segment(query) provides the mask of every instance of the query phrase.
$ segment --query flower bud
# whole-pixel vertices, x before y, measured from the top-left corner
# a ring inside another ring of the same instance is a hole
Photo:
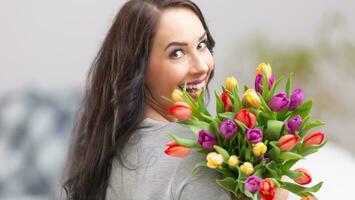
[[[261,142],[263,138],[263,134],[262,130],[257,128],[252,128],[254,129],[248,129],[246,133],[246,136],[249,141],[254,144]]]
[[[259,193],[262,197],[263,200],[273,200],[275,195],[275,187],[276,189],[274,182],[269,178],[265,178],[261,183],[261,184],[260,188]]]
[[[283,110],[288,107],[289,103],[289,99],[287,97],[285,92],[281,92],[272,97],[268,104],[271,110],[275,112],[278,112]]]
[[[256,69],[256,75],[261,74],[262,74],[262,70],[263,70],[268,79],[272,76],[272,69],[270,65],[271,64],[261,63],[260,63]]]
[[[243,95],[243,97],[242,97],[244,101],[245,101],[247,106],[256,107],[254,108],[259,108],[261,104],[261,101],[259,97],[254,89],[248,89]]]
[[[178,144],[173,140],[166,144],[166,146],[168,146],[166,150],[164,151],[166,155],[177,157],[183,157],[189,154],[191,150],[190,148],[184,147],[183,147]]]
[[[259,94],[263,94],[262,92],[262,88],[261,90],[263,83],[263,81],[262,74],[258,74],[255,79],[255,88],[256,92],[261,93]],[[273,74],[268,80],[268,90],[270,90],[275,81],[275,77]]]
[[[322,132],[314,132],[316,133],[312,133],[308,135],[304,138],[303,143],[304,146],[315,145],[321,145],[323,143],[325,136],[326,135]]]
[[[295,116],[295,117],[291,119],[286,121],[285,123],[285,127],[286,131],[290,134],[295,134],[295,133],[299,128],[302,123],[302,119],[300,115],[299,115]]]
[[[228,160],[228,164],[230,168],[235,168],[239,163],[239,158],[235,155],[231,155]]]
[[[185,101],[183,99],[183,92],[179,91],[181,90],[176,89],[172,92],[171,96],[174,102],[181,102]]]
[[[242,109],[236,114],[235,119],[236,119],[240,121],[249,128],[253,128],[255,126],[256,122],[256,118],[254,114],[250,112],[249,113],[247,109]]]
[[[298,142],[299,138],[298,137],[294,135],[288,134],[289,135],[285,135],[280,138],[278,142],[278,145],[281,151],[290,151],[295,147]]]
[[[304,95],[301,88],[297,88],[299,89],[295,89],[292,93],[290,97],[290,101],[289,108],[291,110],[295,110],[298,106],[302,104],[304,100]]]
[[[180,120],[184,121],[189,119],[192,114],[192,109],[190,105],[184,102],[176,102],[170,106],[169,109],[169,113]]]
[[[214,147],[213,146],[217,144],[217,142],[215,136],[211,133],[205,130],[200,130],[199,133],[198,138],[198,142],[204,149],[209,150],[213,150]]]
[[[227,119],[226,119],[221,122],[219,129],[223,138],[228,139],[232,138],[237,132],[238,130],[238,128],[236,124],[233,120]]]
[[[311,173],[310,175],[309,171],[303,168],[298,168],[293,171],[298,172],[300,172],[302,175],[294,181],[297,183],[303,185],[305,185],[311,182],[312,180]]]
[[[231,112],[233,107],[232,101],[231,100],[228,94],[228,92],[223,92],[220,97],[223,103],[225,112]]]
[[[254,170],[253,165],[249,162],[245,162],[240,166],[240,170],[245,174],[248,175],[248,176],[254,172]]]
[[[267,146],[264,143],[260,142],[258,143],[257,143],[253,145],[253,149],[252,150],[255,156],[259,157],[261,155],[265,154],[267,150]]]
[[[210,152],[207,156],[206,158],[207,162],[207,166],[210,168],[214,169],[222,165],[224,161],[223,158],[224,157],[220,154],[215,153],[217,152]]]
[[[232,92],[234,87],[236,87],[237,91],[239,88],[238,80],[234,77],[228,77],[226,80],[226,89],[231,92]]]

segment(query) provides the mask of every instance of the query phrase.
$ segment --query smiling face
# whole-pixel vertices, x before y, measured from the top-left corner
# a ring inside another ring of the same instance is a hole
[[[189,94],[194,96],[194,92],[200,93],[202,87],[205,87],[214,65],[213,57],[210,51],[207,47],[207,36],[204,28],[198,16],[191,10],[184,8],[170,8],[163,11],[156,29],[156,33],[154,38],[149,61],[145,76],[145,85],[149,88],[150,92],[146,92],[147,96],[147,116],[152,118],[152,112],[157,112],[165,118],[166,112],[170,104],[160,96],[170,97],[174,89],[181,89],[186,81]]]

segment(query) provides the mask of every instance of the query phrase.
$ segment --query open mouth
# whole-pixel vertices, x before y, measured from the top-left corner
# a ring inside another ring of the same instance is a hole
[[[195,84],[186,84],[186,91],[191,95],[189,96],[196,97],[196,95],[200,94],[200,93],[205,86],[205,80],[202,81],[202,82]],[[185,84],[182,84],[178,86],[182,91],[184,88]]]

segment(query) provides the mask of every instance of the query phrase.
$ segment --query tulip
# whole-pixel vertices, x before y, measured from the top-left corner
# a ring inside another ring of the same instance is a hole
[[[262,76],[263,75],[259,74],[256,76],[255,83],[255,88],[256,92],[260,93],[261,95],[262,93],[262,88],[261,90],[263,82]],[[273,74],[268,80],[268,90],[270,90],[275,81],[275,77]]]
[[[317,200],[317,198],[311,195],[307,196],[304,196],[300,199],[303,200]]]
[[[235,119],[236,119],[240,121],[244,124],[249,128],[253,128],[255,126],[256,122],[256,118],[254,114],[250,112],[249,113],[247,109],[242,109],[236,114]]]
[[[259,142],[253,145],[253,149],[252,150],[255,156],[259,157],[261,155],[265,154],[267,150],[267,146],[263,143],[261,142]]]
[[[290,134],[295,134],[295,133],[299,128],[303,121],[302,120],[301,116],[299,115],[295,116],[295,117],[291,119],[286,121],[285,123],[285,127],[286,131]]]
[[[261,182],[262,184],[262,179],[254,175],[253,176],[249,176],[245,181],[245,190],[250,191],[248,192],[254,193],[260,190]]]
[[[164,151],[167,155],[177,157],[183,157],[189,154],[191,150],[190,148],[184,147],[183,147],[178,144],[173,140],[172,140],[165,145],[168,146],[166,150]]]
[[[169,109],[169,113],[180,120],[184,121],[189,119],[192,113],[192,109],[190,105],[184,102],[176,102],[170,106]]]
[[[281,92],[272,97],[268,104],[271,110],[275,112],[278,112],[283,110],[288,107],[289,103],[289,99],[287,97],[285,92]]]
[[[302,174],[302,175],[294,181],[297,183],[303,185],[305,185],[311,182],[312,180],[311,173],[310,175],[309,171],[303,168],[298,168],[293,171],[298,172]]]
[[[296,109],[298,106],[302,104],[304,99],[304,95],[301,88],[297,88],[299,89],[295,89],[292,93],[290,97],[290,100],[289,109],[292,110]]]
[[[233,91],[233,88],[236,88],[238,91],[239,87],[238,80],[234,77],[228,77],[226,80],[226,89],[231,92]]]
[[[262,74],[262,70],[261,72],[262,69],[269,80],[270,79],[272,75],[272,69],[270,65],[270,64],[261,63],[261,65],[260,63],[256,69],[256,75],[261,74]]]
[[[233,107],[232,101],[231,100],[228,94],[228,92],[223,92],[220,97],[223,103],[225,112],[231,112]]]
[[[253,165],[249,162],[244,162],[240,167],[240,169],[244,174],[249,175],[253,173],[254,171]]]
[[[181,102],[185,101],[183,99],[183,92],[179,91],[181,90],[176,89],[172,92],[171,96],[174,102]]]
[[[261,101],[259,97],[254,89],[248,89],[243,95],[243,99],[246,103],[246,105],[252,107],[259,108],[261,104]]]
[[[231,138],[237,133],[238,129],[237,125],[236,124],[233,120],[227,119],[225,119],[225,120],[221,122],[219,129],[221,133],[221,134],[225,139],[229,139]]]
[[[198,138],[198,142],[204,149],[209,150],[213,150],[214,147],[213,146],[217,144],[217,142],[215,136],[211,133],[205,130],[200,130],[199,133]]]
[[[303,145],[305,146],[314,145],[318,145],[322,144],[325,138],[325,134],[322,132],[317,132],[310,134],[305,137],[303,141]]]
[[[271,162],[270,161],[270,159],[262,155],[259,157],[259,160],[260,162],[265,161],[267,163]]]
[[[246,135],[247,139],[252,143],[255,144],[261,142],[263,138],[263,134],[262,130],[257,128],[252,128],[254,129],[248,129]]]
[[[278,145],[281,151],[290,151],[295,147],[298,142],[299,138],[298,137],[294,135],[288,134],[289,135],[285,135],[280,138],[278,142]]]
[[[224,157],[220,154],[215,153],[217,152],[210,152],[207,156],[206,158],[207,162],[207,166],[210,168],[214,169],[222,165],[224,161],[223,158]]]
[[[261,195],[263,200],[273,200],[275,195],[275,185],[271,178],[264,178],[266,179],[262,180],[261,185],[259,190],[259,194]]]
[[[230,168],[235,168],[239,163],[239,158],[235,155],[231,155],[228,160],[228,164]]]

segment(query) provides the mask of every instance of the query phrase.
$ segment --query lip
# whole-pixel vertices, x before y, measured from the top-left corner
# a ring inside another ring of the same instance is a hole
[[[205,80],[207,76],[207,75],[197,80],[190,82],[186,83],[189,84],[198,84],[204,81],[205,81]]]

